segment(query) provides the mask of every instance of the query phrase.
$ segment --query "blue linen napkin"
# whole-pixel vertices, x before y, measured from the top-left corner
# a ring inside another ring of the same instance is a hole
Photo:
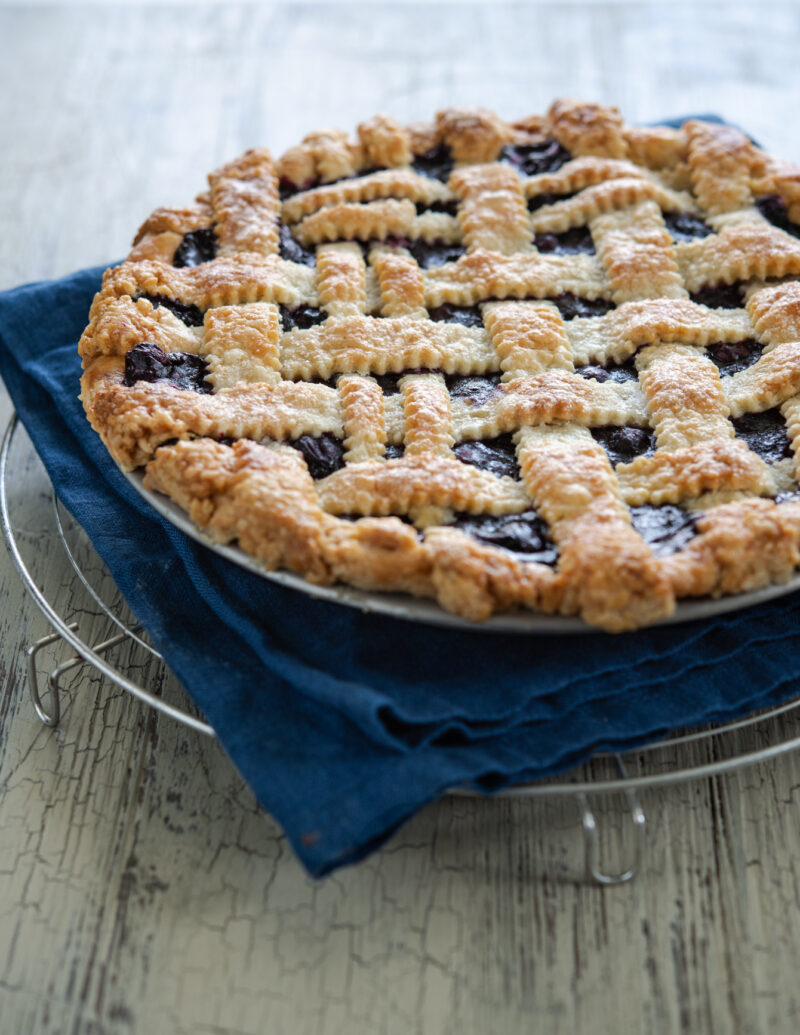
[[[728,719],[794,696],[800,663],[797,594],[713,620],[612,635],[607,634],[523,636],[443,629],[361,612],[276,585],[221,558],[162,520],[126,482],[89,426],[77,397],[80,365],[75,347],[103,270],[98,268],[0,293],[0,373],[61,499],[87,532],[131,608],[216,731],[223,746],[264,807],[278,820],[307,871],[319,877],[376,849],[409,815],[457,784],[488,790],[570,768],[600,749],[627,749],[675,728]]]

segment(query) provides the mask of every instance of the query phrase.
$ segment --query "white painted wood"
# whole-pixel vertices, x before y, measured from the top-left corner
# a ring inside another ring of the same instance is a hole
[[[799,758],[644,797],[651,823],[644,871],[633,885],[605,890],[580,885],[581,843],[574,805],[449,799],[423,811],[374,857],[319,884],[306,879],[274,823],[263,815],[217,745],[154,714],[83,669],[71,674],[59,730],[41,727],[25,694],[23,648],[48,630],[3,554],[0,558],[0,1033],[223,1033],[501,1035],[520,1032],[794,1032],[798,1031]],[[800,12],[792,4],[625,4],[237,6],[0,6],[0,288],[121,256],[137,224],[158,204],[188,201],[213,165],[258,142],[280,151],[306,131],[328,123],[348,128],[380,107],[408,121],[449,103],[484,103],[510,117],[541,109],[559,93],[613,101],[633,120],[712,109],[738,121],[775,152],[800,160],[800,127],[796,115]],[[24,547],[34,553],[47,591],[94,636],[105,635],[52,543],[43,477],[26,446],[14,454],[14,501]],[[604,852],[613,866],[628,822],[620,802],[600,808]],[[141,678],[159,683],[158,670],[126,657]],[[763,745],[771,731],[741,735],[739,746]],[[797,721],[778,723],[777,735],[799,734]],[[178,701],[182,692],[167,677],[163,692]],[[698,745],[689,758],[711,760],[711,749]],[[53,649],[40,661],[45,670],[60,654]]]

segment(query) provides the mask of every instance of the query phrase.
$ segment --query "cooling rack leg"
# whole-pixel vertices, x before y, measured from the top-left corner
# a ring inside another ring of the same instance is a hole
[[[39,690],[38,675],[35,664],[35,656],[42,647],[60,638],[60,633],[54,633],[41,639],[28,650],[29,680],[30,693],[37,713],[42,721],[47,725],[53,727],[58,724],[60,716],[60,682],[64,674],[76,666],[84,663],[84,659],[76,655],[62,663],[52,670],[48,677],[48,682],[53,702],[52,711],[48,713],[42,704]],[[95,653],[102,654],[111,648],[127,640],[131,634],[126,630],[96,645],[92,648]],[[73,623],[68,627],[73,630],[77,628],[77,624]]]
[[[51,676],[48,681],[51,691],[52,702],[50,712],[46,709],[43,703],[39,689],[39,678],[36,666],[36,659],[39,652],[43,647],[62,639],[60,632],[55,632],[39,639],[34,644],[27,648],[28,678],[29,693],[36,713],[42,722],[49,727],[57,727],[60,717],[60,697],[58,681]],[[77,630],[77,623],[73,623],[68,627],[73,630]]]
[[[631,820],[634,826],[634,857],[631,865],[627,870],[614,874],[605,873],[600,869],[597,836],[597,824],[586,795],[582,793],[577,794],[576,798],[581,815],[584,838],[585,866],[585,880],[604,886],[624,884],[636,876],[642,860],[646,830],[646,816],[633,790],[625,793]],[[616,760],[622,776],[626,777],[627,773],[622,759],[616,755]]]

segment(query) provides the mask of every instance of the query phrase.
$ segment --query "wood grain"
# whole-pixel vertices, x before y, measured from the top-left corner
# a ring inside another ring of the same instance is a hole
[[[500,1035],[519,1032],[797,1032],[798,1026],[800,766],[796,754],[731,775],[644,796],[650,822],[644,870],[632,885],[604,890],[581,884],[582,849],[575,803],[445,799],[414,818],[382,852],[318,884],[308,879],[215,742],[158,716],[82,667],[70,675],[59,729],[41,727],[25,694],[23,648],[48,630],[3,554],[0,573],[0,1033],[223,1033]],[[510,117],[542,109],[559,94],[613,101],[634,121],[712,109],[738,121],[773,151],[800,160],[800,124],[795,116],[800,12],[794,4],[540,4],[352,5],[0,6],[0,288],[115,258],[125,252],[135,226],[158,204],[183,203],[203,187],[203,172],[255,143],[281,151],[305,132],[327,124],[349,128],[378,108],[410,122],[446,104],[482,103]],[[19,535],[52,599],[94,639],[108,635],[54,544],[46,481],[23,441],[13,457],[13,506]],[[630,825],[622,801],[598,804],[603,855],[612,869],[630,848]],[[704,761],[800,732],[791,717],[723,744],[694,746],[684,761]],[[180,688],[137,651],[118,660],[173,701],[182,701]],[[93,580],[109,589],[102,567],[86,553]],[[43,671],[66,655],[55,647],[40,658]]]

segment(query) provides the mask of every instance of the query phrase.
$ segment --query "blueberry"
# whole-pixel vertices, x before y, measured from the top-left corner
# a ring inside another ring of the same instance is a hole
[[[665,224],[674,240],[681,241],[687,241],[708,236],[713,233],[712,229],[702,220],[698,217],[686,212],[668,212],[663,214]]]
[[[446,144],[439,144],[425,152],[415,156],[412,165],[415,170],[425,176],[445,182],[448,180],[454,164],[450,149]]]
[[[295,448],[303,454],[310,473],[313,479],[317,480],[328,476],[344,466],[344,445],[342,440],[327,432],[317,436],[305,434],[290,443]]]
[[[448,244],[442,241],[428,242],[421,240],[410,242],[409,249],[420,267],[424,269],[439,267],[456,260],[465,254],[465,248],[459,244]]]
[[[720,284],[704,286],[690,296],[692,302],[703,305],[709,308],[740,308],[744,305],[741,285],[736,283],[730,285]]]
[[[206,227],[187,232],[178,246],[173,257],[173,267],[194,267],[214,259],[217,253],[217,240],[213,227]]]
[[[793,456],[790,441],[786,432],[785,421],[778,407],[758,413],[749,413],[732,420],[736,436],[742,438],[753,451],[759,455],[768,463],[773,463],[782,459]]]
[[[474,516],[466,514],[456,515],[455,527],[484,544],[502,548],[522,555],[520,559],[534,561],[554,566],[558,557],[558,551],[549,538],[547,524],[532,510],[524,513],[497,517],[491,516]]]
[[[619,427],[610,425],[591,429],[592,437],[601,444],[606,451],[612,464],[625,463],[629,462],[639,455],[648,454],[654,452],[654,441],[652,432],[648,429],[632,427]]]
[[[554,140],[547,140],[541,143],[526,145],[509,145],[503,148],[500,157],[500,161],[504,161],[512,165],[525,175],[535,175],[556,171],[572,158],[571,153]]]
[[[706,348],[708,355],[719,368],[722,375],[731,375],[747,368],[755,363],[761,355],[762,347],[755,339],[746,339],[739,342],[718,342],[710,344]]]
[[[446,303],[428,310],[430,319],[437,322],[451,322],[460,324],[466,327],[483,327],[482,313],[478,306],[464,307]]]
[[[194,391],[203,394],[211,394],[214,388],[205,380],[207,372],[207,365],[201,357],[187,353],[166,353],[157,344],[150,342],[143,342],[134,346],[125,356],[124,384],[130,388],[138,381],[154,382],[165,381],[177,388]]]
[[[500,376],[496,375],[488,377],[452,375],[447,375],[446,382],[451,397],[464,399],[473,406],[480,406],[499,393]]]
[[[454,217],[457,215],[458,207],[458,200],[448,201],[442,201],[438,200],[428,204],[421,202],[416,203],[416,209],[418,214],[422,214],[425,212],[435,212],[447,214]]]
[[[302,329],[307,329],[324,321],[327,315],[324,311],[317,307],[305,305],[293,308],[281,305],[280,310],[283,329],[288,332],[297,328]]]
[[[160,294],[153,295],[145,294],[138,296],[148,300],[156,308],[162,306],[170,311],[188,326],[202,326],[204,321],[203,313],[196,305],[184,303]]]
[[[775,226],[796,237],[800,237],[800,226],[789,219],[786,205],[783,199],[777,194],[773,194],[756,199],[756,207],[767,220]]]
[[[279,252],[282,259],[311,267],[316,265],[315,253],[302,246],[293,236],[288,226],[281,224],[279,231],[280,241]]]
[[[592,379],[602,383],[609,381],[620,383],[639,380],[633,357],[621,364],[610,362],[604,366],[598,365],[589,365],[579,368],[576,372],[588,379]]]
[[[497,476],[506,476],[519,480],[520,473],[516,457],[516,452],[510,435],[503,435],[491,440],[466,442],[459,443],[454,448],[454,455],[462,462],[488,472]]]
[[[685,546],[697,533],[696,524],[697,515],[688,512],[677,506],[671,505],[656,506],[644,505],[630,509],[632,523],[634,528],[650,546],[656,556],[665,556],[676,552]]]
[[[550,233],[536,233],[534,242],[537,249],[540,253],[564,254],[595,253],[594,241],[587,227],[574,228],[560,234]]]
[[[565,321],[576,317],[591,317],[603,315],[615,307],[613,302],[603,299],[592,300],[581,298],[569,292],[565,292],[549,299],[556,305]]]
[[[546,193],[542,193],[536,195],[528,200],[527,206],[530,212],[533,212],[544,206],[554,204],[574,196],[573,193],[560,194]]]

